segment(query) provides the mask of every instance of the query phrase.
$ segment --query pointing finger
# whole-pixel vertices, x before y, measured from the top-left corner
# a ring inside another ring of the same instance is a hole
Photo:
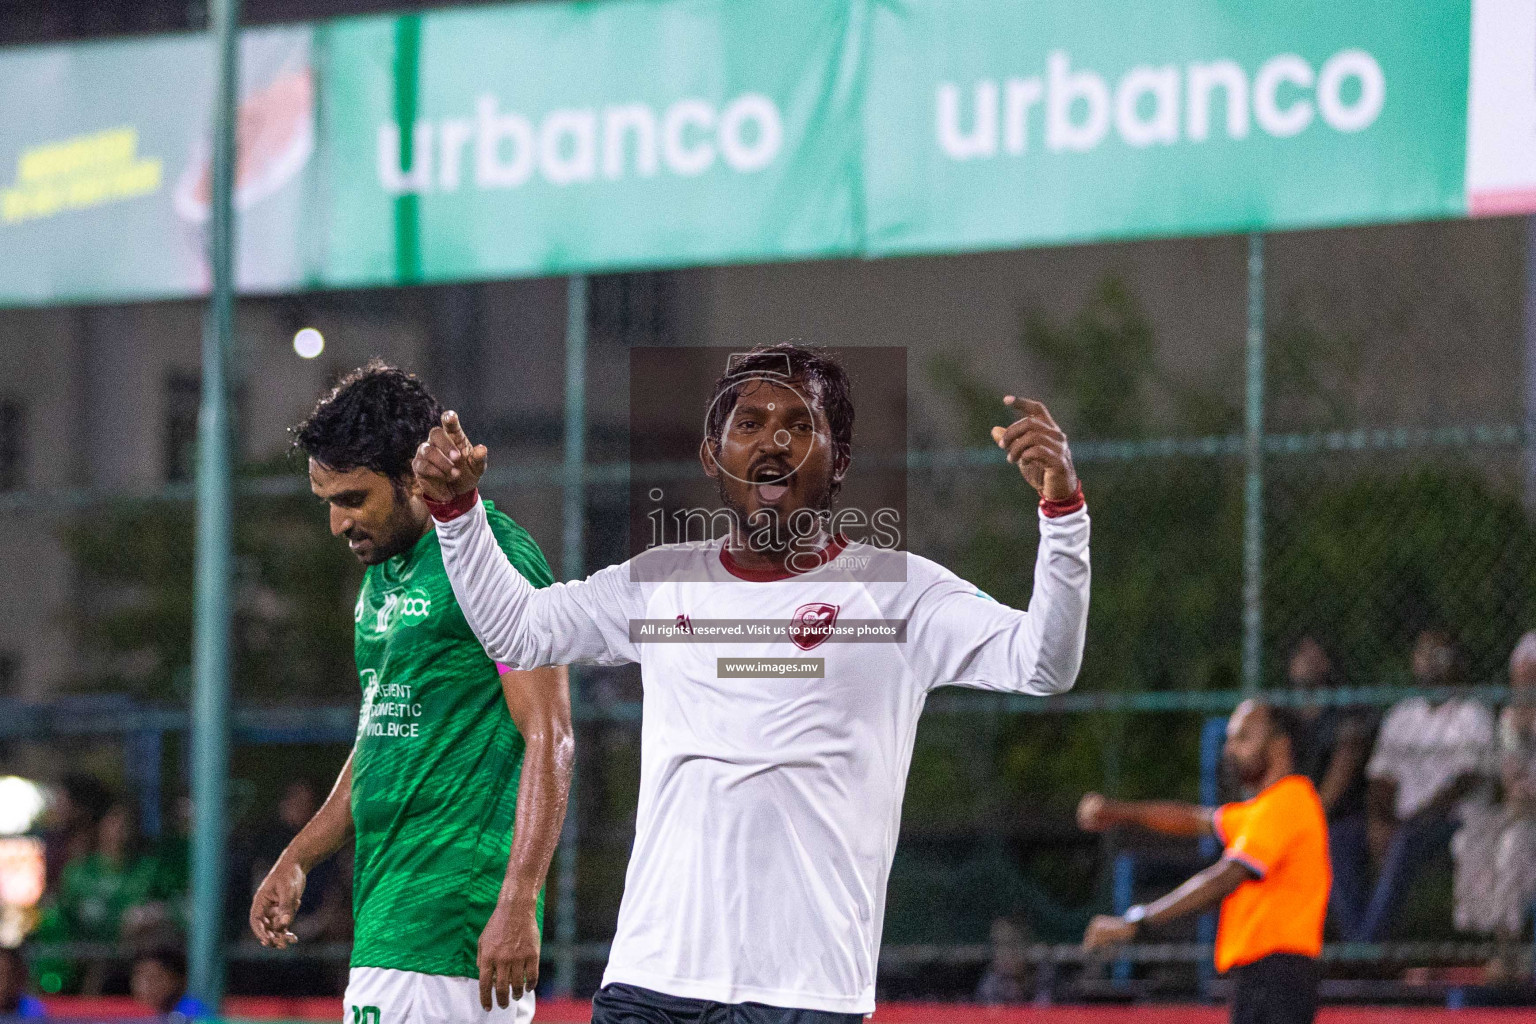
[[[473,448],[463,429],[456,411],[449,410],[444,412],[442,416],[442,425],[452,446],[463,455],[468,455]]]
[[[1004,397],[1004,404],[1027,416],[1037,416],[1054,426],[1055,422],[1046,406],[1038,400],[1010,395]]]

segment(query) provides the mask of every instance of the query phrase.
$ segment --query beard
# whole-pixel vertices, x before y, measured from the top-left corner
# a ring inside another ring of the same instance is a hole
[[[407,503],[398,499],[390,515],[378,533],[370,535],[373,545],[366,558],[359,559],[366,565],[380,564],[411,549],[423,535],[421,525],[412,520]]]
[[[1252,762],[1245,762],[1229,757],[1222,757],[1222,769],[1229,780],[1237,784],[1239,788],[1246,790],[1251,789],[1263,780],[1267,768],[1262,759],[1256,759]]]
[[[752,512],[743,502],[732,496],[726,485],[726,478],[723,474],[716,479],[719,499],[745,537],[748,548],[760,553],[779,553],[789,551],[816,535],[830,519],[834,497],[833,489],[829,484],[804,505],[789,512],[786,518],[776,506],[766,506]]]

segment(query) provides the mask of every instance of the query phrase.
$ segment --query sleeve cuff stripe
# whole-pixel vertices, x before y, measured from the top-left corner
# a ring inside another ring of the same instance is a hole
[[[439,502],[428,499],[424,499],[426,505],[433,518],[440,522],[449,522],[469,512],[479,500],[478,489],[459,495],[448,502]]]
[[[1042,514],[1048,518],[1056,518],[1070,514],[1083,508],[1085,503],[1081,482],[1079,481],[1075,492],[1071,495],[1064,499],[1054,500],[1041,499],[1039,505]]]
[[[1262,879],[1268,874],[1265,866],[1254,858],[1240,852],[1229,851],[1224,854],[1225,858],[1241,864],[1256,873],[1258,879]]]

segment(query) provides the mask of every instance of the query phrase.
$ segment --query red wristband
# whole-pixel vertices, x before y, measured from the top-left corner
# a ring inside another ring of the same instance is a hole
[[[1057,518],[1078,511],[1086,505],[1080,479],[1073,494],[1066,498],[1057,500],[1049,500],[1042,497],[1039,506],[1043,514],[1048,518]]]
[[[439,502],[429,499],[424,499],[426,505],[433,518],[440,522],[448,522],[461,516],[471,510],[478,500],[478,490],[474,489],[457,496],[449,501]]]

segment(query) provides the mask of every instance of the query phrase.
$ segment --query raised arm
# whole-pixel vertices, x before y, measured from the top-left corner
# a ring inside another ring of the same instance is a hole
[[[584,580],[535,589],[513,566],[493,534],[476,487],[487,463],[486,447],[469,443],[454,412],[445,412],[442,421],[419,450],[412,464],[431,509],[454,595],[469,624],[490,657],[517,670],[575,663],[619,664],[638,660],[638,652],[629,635],[629,620],[638,614],[638,587],[630,581],[627,565],[611,566]]]
[[[1214,809],[1176,801],[1121,801],[1108,799],[1097,793],[1088,793],[1081,799],[1077,812],[1078,825],[1086,831],[1101,832],[1117,826],[1134,826],[1176,837],[1200,837],[1214,834]]]
[[[909,618],[908,647],[930,687],[952,685],[1046,696],[1071,690],[1081,665],[1085,644],[1090,582],[1088,514],[1082,507],[1055,519],[1043,510],[1031,598],[1027,610],[1014,609],[991,598],[970,583],[945,571],[919,595]]]
[[[1039,401],[1006,396],[1003,404],[1022,414],[1010,427],[993,427],[992,438],[1039,495],[1039,537],[1030,602],[1026,611],[1000,604],[954,574],[945,572],[921,593],[912,609],[909,624],[909,646],[922,664],[930,687],[951,684],[1045,696],[1070,690],[1076,679],[1084,652],[1091,576],[1089,557],[1090,522],[1065,435]]]

